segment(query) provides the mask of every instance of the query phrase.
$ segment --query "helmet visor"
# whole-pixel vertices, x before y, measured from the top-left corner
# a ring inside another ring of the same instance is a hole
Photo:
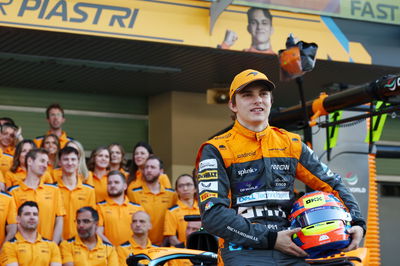
[[[296,219],[300,226],[300,227],[304,227],[317,223],[334,220],[341,220],[345,222],[350,221],[351,221],[351,217],[349,213],[343,209],[341,208],[330,206],[324,206],[322,207],[314,208],[307,211],[299,215]]]

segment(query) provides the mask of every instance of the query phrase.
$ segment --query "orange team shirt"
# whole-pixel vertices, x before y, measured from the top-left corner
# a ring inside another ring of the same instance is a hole
[[[24,239],[20,232],[17,232],[14,238],[5,243],[1,251],[0,258],[1,265],[5,265],[13,263],[17,263],[21,266],[34,265],[44,265],[49,265],[52,263],[61,263],[60,251],[56,243],[48,240],[44,238],[38,233],[35,243],[32,243]]]
[[[83,182],[81,183],[87,184],[94,187],[93,182],[93,176],[92,172],[89,172],[88,178],[85,181],[81,174],[78,174],[78,178]],[[52,177],[55,182],[56,182],[62,178],[62,169],[60,168],[55,168],[57,169],[53,169],[52,173]]]
[[[61,192],[66,213],[63,224],[63,239],[67,239],[71,238],[77,234],[77,227],[75,222],[76,218],[76,211],[81,208],[86,206],[90,206],[96,209],[95,194],[94,186],[83,184],[79,177],[76,187],[71,191],[65,184],[61,178],[56,181]]]
[[[126,196],[123,204],[119,205],[111,198],[107,197],[104,201],[98,203],[97,208],[99,212],[99,226],[104,226],[104,235],[110,240],[112,244],[116,246],[121,244],[125,242],[129,239],[132,234],[131,226],[132,220],[132,216],[135,212],[140,211],[144,211],[144,208],[138,204],[129,201]]]
[[[109,265],[114,266],[118,266],[118,257],[115,248],[109,243],[104,241],[97,235],[97,244],[93,249],[89,250],[87,246],[86,246],[78,236],[61,242],[60,246],[62,261],[63,264],[70,263],[72,262],[75,266],[104,266]]]
[[[15,152],[15,146],[8,146],[4,151],[4,153],[8,154],[12,156],[14,156]]]
[[[172,236],[177,235],[179,242],[186,242],[186,231],[187,223],[184,219],[184,215],[200,215],[199,206],[196,200],[191,208],[182,202],[183,201],[178,200],[177,205],[174,206],[167,210],[165,219],[164,230],[164,236]]]
[[[16,205],[17,210],[25,201],[34,201],[38,203],[39,209],[39,222],[38,231],[41,235],[47,239],[52,240],[56,216],[65,216],[65,211],[60,190],[57,185],[51,184],[46,184],[41,181],[37,189],[30,188],[23,182],[16,186],[10,188],[9,192],[14,198]]]
[[[66,144],[67,143],[72,140],[73,140],[73,138],[68,137],[65,131],[62,131],[62,133],[60,137],[59,136],[60,149],[64,148]],[[42,142],[44,138],[44,136],[49,135],[47,134],[52,134],[49,129],[45,135],[37,137],[33,140],[37,147],[40,147]]]
[[[96,197],[96,202],[100,202],[105,200],[106,199],[108,195],[107,188],[107,175],[102,176],[104,177],[98,178],[91,170],[90,173],[92,173],[92,182],[95,189]]]
[[[142,187],[145,183],[144,178],[141,171],[139,169],[136,173],[136,180],[131,182],[128,186],[127,190],[127,194],[130,199],[130,194],[133,189],[135,188]],[[160,184],[164,186],[164,188],[172,188],[171,185],[170,181],[167,175],[166,174],[162,174],[159,176],[159,180]]]
[[[13,161],[13,156],[9,154],[3,152],[1,148],[0,149],[0,174],[4,174],[3,175],[11,168]],[[1,183],[1,179],[0,181]]]
[[[131,201],[140,204],[151,217],[152,228],[149,232],[149,237],[153,243],[157,245],[161,245],[163,241],[164,222],[165,216],[166,211],[177,203],[177,195],[174,190],[169,188],[165,188],[161,185],[159,194],[153,194],[149,189],[145,183],[143,186],[139,188],[133,189],[131,194],[132,198],[130,198]]]
[[[133,238],[134,237],[130,237],[130,239],[124,243],[119,246],[116,247],[117,252],[120,266],[127,266],[126,260],[129,256],[131,254],[136,254],[134,255],[141,254],[146,254],[147,256],[147,250],[154,247],[159,247],[157,246],[152,244],[150,239],[148,239],[147,244],[145,248],[143,248],[138,244],[137,244]],[[147,265],[149,261],[139,261],[139,263]]]
[[[11,195],[8,194],[4,192],[0,192],[0,248],[5,239],[6,225],[15,224],[16,224],[16,218],[17,214],[15,202]]]
[[[4,177],[5,183],[7,189],[11,188],[13,186],[18,185],[25,180],[27,174],[25,169],[18,167],[15,173],[10,171],[7,171]],[[43,183],[52,183],[54,182],[52,177],[49,171],[47,170],[41,178],[42,181],[43,179]]]

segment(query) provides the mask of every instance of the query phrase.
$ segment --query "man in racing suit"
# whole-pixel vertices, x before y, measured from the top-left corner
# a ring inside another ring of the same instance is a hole
[[[200,148],[197,158],[199,200],[203,226],[207,231],[220,237],[220,254],[225,265],[306,265],[304,258],[308,254],[292,242],[291,236],[301,228],[289,230],[288,216],[295,199],[294,190],[294,179],[298,179],[313,189],[332,193],[345,203],[352,216],[352,226],[349,230],[353,240],[346,251],[357,248],[365,232],[365,223],[356,200],[343,183],[340,176],[331,172],[301,140],[300,136],[268,125],[268,118],[272,102],[271,90],[276,86],[262,73],[249,69],[238,74],[231,84],[229,106],[236,116],[235,124],[231,130],[203,144]]]

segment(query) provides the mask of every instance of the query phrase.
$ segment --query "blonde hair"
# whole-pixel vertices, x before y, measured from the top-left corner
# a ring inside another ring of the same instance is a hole
[[[76,146],[79,153],[79,159],[78,174],[82,176],[83,177],[83,181],[86,181],[89,176],[89,171],[86,164],[86,160],[85,153],[84,149],[82,145],[79,141],[75,140],[72,140],[68,142],[67,141],[66,146],[70,146],[68,145],[71,144]]]

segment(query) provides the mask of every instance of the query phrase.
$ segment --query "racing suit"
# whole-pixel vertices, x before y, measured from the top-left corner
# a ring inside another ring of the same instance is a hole
[[[234,127],[227,132],[205,143],[201,146],[197,156],[197,161],[199,200],[203,226],[207,231],[220,237],[220,252],[226,265],[255,265],[259,255],[261,265],[267,265],[268,256],[272,265],[295,264],[305,260],[284,254],[274,249],[278,231],[285,230],[290,226],[288,219],[292,206],[295,200],[294,187],[295,178],[300,180],[312,189],[332,193],[345,203],[353,219],[353,225],[361,225],[365,229],[365,222],[355,199],[343,183],[340,176],[331,172],[301,140],[300,136],[275,127],[269,126],[261,132],[254,132],[245,128],[236,120]],[[285,258],[287,263],[278,261]],[[287,261],[290,258],[297,261]],[[250,258],[252,262],[246,263]]]

